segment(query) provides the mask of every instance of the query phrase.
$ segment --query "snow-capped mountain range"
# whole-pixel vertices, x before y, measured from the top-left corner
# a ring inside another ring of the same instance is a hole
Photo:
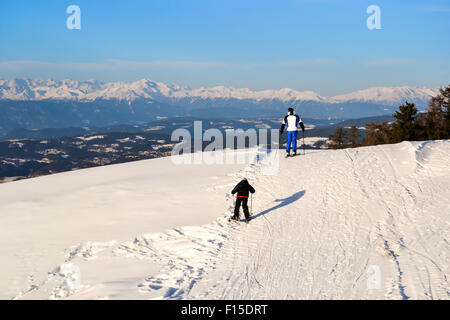
[[[436,90],[427,88],[407,87],[376,87],[332,97],[324,97],[312,91],[297,91],[292,89],[266,90],[256,91],[246,88],[236,88],[220,86],[194,89],[145,79],[132,82],[103,82],[95,80],[80,81],[69,79],[62,80],[13,79],[0,81],[0,137],[17,128],[33,129],[95,126],[102,127],[118,124],[140,124],[155,121],[162,118],[186,117],[208,119],[276,118],[283,116],[289,107],[293,107],[302,118],[327,119],[344,119],[370,117],[392,114],[406,101],[415,103],[419,110],[424,110],[429,99],[436,94]]]
[[[0,80],[0,99],[19,100],[45,100],[49,99],[62,100],[93,101],[99,99],[110,99],[125,100],[129,102],[139,99],[151,99],[166,103],[173,103],[182,100],[189,103],[200,100],[214,101],[216,99],[234,99],[258,102],[270,100],[277,100],[281,102],[290,102],[309,101],[323,103],[340,103],[355,102],[372,103],[393,106],[408,101],[414,102],[419,105],[426,103],[432,96],[436,94],[437,90],[423,87],[374,87],[331,97],[324,97],[312,91],[299,91],[287,88],[276,90],[266,90],[256,91],[246,88],[236,88],[220,86],[192,89],[173,84],[167,84],[146,79],[130,82],[102,82],[95,80],[78,81],[70,79],[58,80],[23,79],[13,79],[9,80]]]

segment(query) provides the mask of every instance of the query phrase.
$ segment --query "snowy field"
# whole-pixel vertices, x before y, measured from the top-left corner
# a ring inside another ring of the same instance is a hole
[[[343,150],[307,150],[306,155],[281,160],[277,175],[263,175],[264,163],[245,165],[174,165],[169,157],[89,169],[0,184],[0,253],[2,257],[0,276],[0,299],[305,299],[449,299],[450,227],[450,141],[418,142]],[[231,188],[243,177],[247,177],[256,190],[253,200],[253,219],[249,225],[228,222],[232,207]]]

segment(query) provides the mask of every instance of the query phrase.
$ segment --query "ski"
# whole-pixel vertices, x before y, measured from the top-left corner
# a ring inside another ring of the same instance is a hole
[[[240,224],[242,223],[249,224],[249,222],[251,219],[251,218],[248,220],[237,220],[230,218],[228,218],[229,223],[230,222],[234,222]]]

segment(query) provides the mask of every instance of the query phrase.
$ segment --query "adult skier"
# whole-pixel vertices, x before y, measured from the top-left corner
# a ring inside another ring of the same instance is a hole
[[[249,193],[255,193],[255,189],[251,186],[246,178],[242,179],[234,188],[231,192],[233,195],[237,193],[236,202],[234,212],[234,216],[230,219],[238,221],[240,220],[240,212],[239,214],[240,206],[242,205],[245,217],[246,223],[248,223],[250,218],[248,206],[248,201]]]
[[[286,153],[287,151],[286,157],[290,156],[290,150],[292,145],[293,156],[296,155],[297,147],[297,130],[299,125],[303,133],[306,130],[303,123],[300,117],[294,112],[293,108],[289,107],[288,110],[288,114],[284,118],[280,130],[280,136],[286,127],[287,136]]]

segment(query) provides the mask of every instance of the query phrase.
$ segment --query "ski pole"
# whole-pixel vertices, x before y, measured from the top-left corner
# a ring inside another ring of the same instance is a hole
[[[304,156],[305,154],[305,140],[304,137],[305,139],[304,135],[305,135],[304,131],[302,131],[303,137],[303,146]]]
[[[252,194],[250,194],[251,200],[250,216],[254,215],[253,214],[252,205]]]

